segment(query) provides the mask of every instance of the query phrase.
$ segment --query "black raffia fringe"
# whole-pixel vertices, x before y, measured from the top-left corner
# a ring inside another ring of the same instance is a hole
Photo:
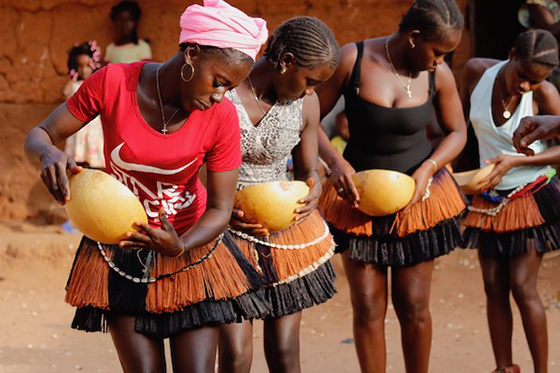
[[[205,326],[212,326],[241,321],[243,319],[261,318],[269,313],[270,305],[265,297],[264,289],[250,293],[246,293],[234,299],[217,301],[213,300],[208,300],[191,305],[178,312],[157,314],[144,312],[145,313],[135,315],[135,325],[136,331],[152,338],[166,338],[174,334],[187,330]],[[72,324],[72,328],[89,332],[107,332],[110,320],[113,315],[126,315],[126,313],[115,313],[91,307],[77,308]]]
[[[408,266],[436,258],[449,253],[457,247],[462,246],[462,239],[457,218],[452,218],[443,221],[428,230],[418,231],[402,237],[394,235],[372,236],[348,234],[331,226],[331,231],[337,244],[337,252],[350,251],[350,259],[366,263],[373,263],[386,266]]]
[[[148,290],[148,284],[138,284],[124,278],[114,271],[109,270],[108,286],[109,308],[113,310],[118,310],[118,312],[131,313],[140,313],[145,312],[146,304],[146,298]],[[145,263],[150,251],[146,249],[138,250],[126,250],[115,248],[114,253],[113,261],[115,265],[125,272],[135,277],[142,278],[145,274],[137,256]]]
[[[136,331],[152,338],[166,338],[183,331],[205,326],[216,326],[235,322],[239,322],[243,319],[261,318],[270,311],[270,305],[265,298],[264,291],[259,290],[254,292],[244,294],[234,299],[216,301],[208,300],[187,306],[183,310],[171,313],[164,313],[160,314],[146,313],[137,316],[135,320],[135,327]]]
[[[241,250],[234,241],[232,237],[232,233],[226,230],[222,239],[224,244],[236,260],[238,265],[243,271],[250,283],[253,290],[259,289],[266,285],[266,279],[261,275],[258,272],[245,256]]]
[[[552,224],[544,224],[538,227],[497,234],[498,233],[483,231],[476,228],[467,227],[464,233],[464,238],[467,248],[478,248],[480,255],[487,257],[506,258],[528,253],[530,248],[534,247],[536,252],[540,254],[560,248],[560,222]]]
[[[108,332],[108,316],[109,312],[97,308],[91,307],[77,308],[71,326],[74,330],[75,329],[88,332],[101,332],[105,333]]]
[[[283,283],[271,286],[265,288],[267,298],[272,306],[272,310],[269,316],[275,318],[295,313],[307,308],[323,303],[333,297],[336,292],[334,285],[336,274],[330,260],[304,276],[287,283]]]

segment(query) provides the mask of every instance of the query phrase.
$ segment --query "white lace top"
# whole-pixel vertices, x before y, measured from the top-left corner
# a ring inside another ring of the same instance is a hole
[[[239,119],[241,134],[242,165],[239,169],[239,175],[237,188],[242,189],[248,186],[270,181],[287,180],[291,178],[288,172],[288,161],[292,150],[300,141],[300,136],[303,126],[303,99],[281,103],[275,103],[257,125],[253,125],[236,91],[232,90],[226,93],[226,97],[232,101],[236,107]]]

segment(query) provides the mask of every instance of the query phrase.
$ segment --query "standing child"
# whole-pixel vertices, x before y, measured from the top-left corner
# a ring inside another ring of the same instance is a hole
[[[110,16],[115,26],[116,33],[116,37],[115,41],[107,46],[105,57],[105,61],[109,63],[128,63],[152,59],[152,54],[150,46],[146,40],[138,38],[137,28],[142,12],[138,4],[133,1],[122,1],[112,7]]]
[[[88,125],[83,127],[75,134],[66,139],[65,152],[83,166],[93,168],[104,168],[105,163],[103,153],[103,132],[100,118],[97,115]],[[63,89],[64,97],[68,98],[74,94],[85,80],[94,72],[100,68],[101,51],[96,41],[92,40],[75,46],[70,50],[67,64],[69,80]]]

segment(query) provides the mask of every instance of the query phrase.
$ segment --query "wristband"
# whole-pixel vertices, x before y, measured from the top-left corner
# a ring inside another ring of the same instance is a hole
[[[183,244],[181,244],[181,250],[179,254],[174,257],[174,258],[178,258],[184,254],[186,250],[185,247],[185,245]]]
[[[430,158],[427,158],[426,161],[431,162],[434,166],[434,173],[438,171],[438,166],[436,161]]]

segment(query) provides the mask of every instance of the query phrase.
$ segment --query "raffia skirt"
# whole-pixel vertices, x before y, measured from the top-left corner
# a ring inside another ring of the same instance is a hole
[[[146,249],[133,250],[123,249],[116,245],[103,245],[84,237],[77,251],[66,289],[66,302],[77,308],[71,327],[89,332],[98,331],[107,332],[107,323],[112,316],[135,316],[135,331],[156,338],[165,338],[182,331],[199,327],[229,323],[247,319],[264,317],[271,309],[261,289],[265,282],[240,251],[218,244],[222,240],[231,239],[226,231],[224,236],[207,245],[191,250],[179,258],[167,257]]]
[[[350,206],[346,200],[340,197],[329,182],[325,187],[319,205],[326,219],[330,223],[332,232],[340,252],[348,250],[351,260],[387,266],[409,266],[447,254],[462,243],[458,220],[458,216],[466,209],[465,200],[456,183],[447,170],[443,168],[434,175],[428,198],[413,205],[407,213],[401,212],[383,217],[375,217],[369,216]]]
[[[271,303],[270,317],[279,317],[291,314],[324,302],[331,298],[335,293],[334,281],[336,276],[330,260],[334,253],[334,242],[327,225],[316,209],[304,221],[277,232],[273,232],[267,237],[255,237],[232,230],[233,234],[233,241],[224,240],[223,244],[234,250],[240,250],[248,259],[256,270],[265,278],[266,284],[264,288],[267,300]]]
[[[548,184],[533,194],[512,200],[497,214],[493,216],[477,212],[469,211],[463,224],[467,227],[464,232],[464,240],[467,248],[478,248],[480,255],[489,257],[506,258],[526,253],[533,247],[537,253],[543,253],[560,248],[560,181],[556,178],[552,178]],[[478,194],[473,200],[471,206],[480,209],[487,209],[495,207],[497,203],[491,202]]]

